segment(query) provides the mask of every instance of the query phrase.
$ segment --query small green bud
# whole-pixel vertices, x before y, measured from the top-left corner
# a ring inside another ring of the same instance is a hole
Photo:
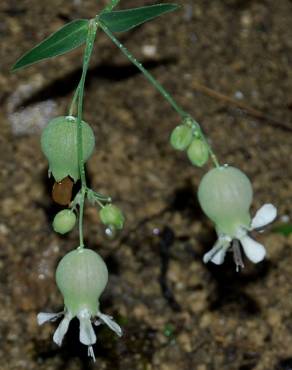
[[[249,179],[243,172],[236,168],[227,166],[221,166],[223,167],[214,168],[204,175],[199,186],[198,193],[199,202],[204,212],[215,224],[218,232],[226,234],[230,236],[234,236],[239,226],[249,227],[250,221],[250,217],[249,210],[252,200],[253,193],[252,186]]]
[[[80,176],[79,171],[77,141],[77,118],[70,116],[62,116],[54,119],[48,123],[43,132],[41,138],[41,144],[42,150],[49,162],[49,169],[57,182],[59,182],[69,175],[74,181],[78,180]],[[82,121],[83,160],[86,162],[93,152],[95,144],[95,140],[93,132],[89,125],[86,122]]]
[[[123,214],[119,208],[111,204],[107,205],[101,209],[100,213],[100,217],[103,224],[107,226],[111,226],[117,229],[122,229],[125,219]]]
[[[178,126],[173,130],[171,134],[170,141],[172,147],[177,150],[183,151],[187,149],[187,148],[190,144],[193,136],[192,129],[190,126],[183,124]]]
[[[196,139],[193,139],[187,151],[187,155],[192,164],[196,166],[201,167],[207,163],[209,156],[208,148],[205,142],[198,138],[194,138]]]
[[[74,228],[76,221],[76,216],[74,212],[68,209],[66,209],[57,213],[53,221],[53,228],[55,232],[62,234],[64,234],[70,231]]]

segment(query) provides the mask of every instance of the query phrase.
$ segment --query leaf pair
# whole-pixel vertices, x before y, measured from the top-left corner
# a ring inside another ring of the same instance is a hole
[[[29,51],[19,59],[11,70],[15,71],[45,59],[60,55],[70,51],[80,46],[86,42],[88,32],[89,20],[79,19],[80,20],[75,20],[67,24]],[[155,18],[161,15],[173,11],[179,7],[175,4],[158,4],[156,5],[148,6],[126,10],[106,12],[102,13],[97,19],[105,25],[112,32],[122,32],[127,31],[139,25]]]

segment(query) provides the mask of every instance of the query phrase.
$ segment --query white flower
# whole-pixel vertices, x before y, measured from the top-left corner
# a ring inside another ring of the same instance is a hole
[[[225,165],[223,166],[214,168],[205,174],[200,183],[198,191],[198,196],[199,202],[204,212],[215,224],[218,237],[216,244],[209,252],[204,255],[203,260],[206,264],[209,261],[219,265],[223,263],[227,250],[232,247],[234,259],[237,269],[244,266],[241,254],[240,244],[249,260],[255,263],[262,261],[266,254],[265,247],[251,238],[248,234],[253,230],[258,230],[270,223],[277,217],[277,209],[271,204],[266,204],[260,208],[253,219],[251,219],[249,210],[253,199],[253,191],[251,183],[248,177],[241,171],[234,167]]]
[[[218,239],[213,248],[208,252],[204,255],[203,260],[205,264],[210,261],[215,264],[219,265],[223,263],[227,250],[231,247],[234,240],[238,240],[242,246],[244,252],[248,259],[253,262],[257,263],[263,260],[266,254],[265,247],[261,244],[252,239],[248,234],[251,230],[257,230],[261,229],[265,226],[273,222],[277,215],[277,211],[275,207],[271,204],[265,204],[258,210],[255,216],[252,220],[249,228],[243,225],[238,226],[234,236],[232,236],[222,233],[218,233]],[[240,262],[236,265],[239,266]]]
[[[65,311],[54,314],[40,312],[37,317],[39,326],[48,321],[54,321],[60,317],[64,316],[53,336],[53,341],[60,346],[67,331],[71,320],[76,316],[79,320],[80,325],[79,336],[80,342],[88,347],[88,355],[95,360],[94,352],[92,347],[96,342],[96,336],[92,324],[97,325],[104,323],[119,336],[123,335],[120,327],[111,317],[100,312],[99,303],[100,296],[105,288],[108,280],[108,273],[106,265],[100,256],[95,252],[87,248],[77,248],[64,256],[58,265],[56,273],[56,282],[64,298]]]
[[[77,317],[80,323],[79,338],[80,342],[88,347],[88,354],[95,362],[95,357],[94,352],[92,347],[96,342],[96,336],[92,324],[92,320],[95,327],[103,323],[109,326],[118,336],[122,336],[122,331],[119,325],[114,321],[112,317],[101,313],[99,310],[96,315],[97,316],[92,316],[90,309],[85,308],[78,311]],[[46,323],[44,322],[54,321],[63,316],[64,316],[58,327],[55,332],[53,337],[53,341],[59,346],[61,346],[64,337],[68,329],[70,322],[74,317],[72,313],[66,309],[64,311],[57,313],[46,313],[42,312],[37,315],[37,320],[39,325]]]

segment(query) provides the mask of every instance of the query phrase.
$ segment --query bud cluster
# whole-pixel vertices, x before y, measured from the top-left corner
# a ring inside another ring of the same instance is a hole
[[[208,146],[204,139],[198,126],[192,119],[188,118],[181,124],[174,129],[171,134],[170,138],[170,142],[173,148],[180,151],[186,151],[188,157],[191,163],[195,166],[201,167],[205,165],[209,157],[209,153]]]

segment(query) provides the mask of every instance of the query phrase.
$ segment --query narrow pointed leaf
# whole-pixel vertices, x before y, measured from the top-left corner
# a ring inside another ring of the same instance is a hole
[[[156,5],[148,6],[126,10],[107,12],[103,13],[99,18],[112,32],[120,32],[127,31],[143,23],[153,19],[161,15],[175,10],[179,8],[179,6],[175,4],[158,4]]]
[[[35,47],[22,56],[16,63],[13,67],[11,71],[15,71],[45,59],[60,55],[70,51],[75,48],[79,47],[86,41],[89,21],[84,19],[78,19],[80,20],[75,20],[67,24],[51,35]]]

